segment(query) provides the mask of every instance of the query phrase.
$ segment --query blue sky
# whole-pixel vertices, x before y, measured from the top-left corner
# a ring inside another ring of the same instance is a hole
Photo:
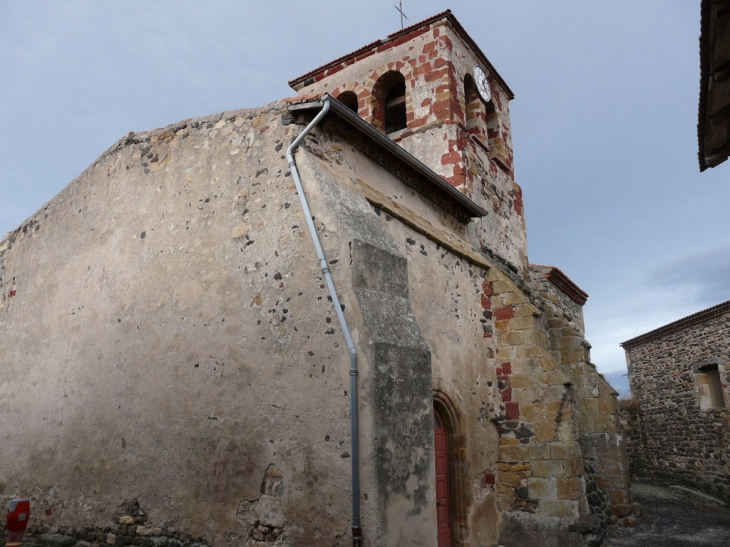
[[[593,344],[593,360],[603,372],[623,371],[625,364],[619,342],[730,298],[730,162],[700,175],[697,162],[697,139],[699,0],[613,0],[609,1],[545,0],[405,0],[403,9],[413,23],[450,7],[516,94],[511,106],[517,182],[523,186],[531,262],[558,266],[591,295],[585,308],[588,340]],[[0,234],[11,231],[64,187],[121,136],[220,111],[259,106],[293,94],[286,81],[398,29],[400,24],[393,0],[299,2],[151,0],[41,2],[0,0]]]

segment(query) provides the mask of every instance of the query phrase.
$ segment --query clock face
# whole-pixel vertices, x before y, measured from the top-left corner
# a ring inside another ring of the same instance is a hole
[[[491,89],[486,75],[483,70],[480,66],[476,65],[473,70],[474,74],[474,77],[477,89],[480,96],[484,102],[489,102],[491,99]]]

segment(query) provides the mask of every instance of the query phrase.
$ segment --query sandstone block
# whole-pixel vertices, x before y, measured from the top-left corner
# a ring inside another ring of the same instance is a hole
[[[598,409],[599,413],[604,414],[618,414],[618,403],[616,398],[612,396],[601,396],[598,400]]]
[[[558,478],[556,481],[557,484],[558,498],[564,500],[578,500],[581,496],[581,485],[579,477],[572,477],[570,478]]]
[[[579,505],[577,501],[565,500],[540,500],[539,504],[540,514],[546,516],[576,519],[579,517]]]
[[[514,291],[510,291],[502,294],[501,296],[501,300],[504,306],[508,306],[516,304],[520,304],[526,302],[526,298],[523,294]]]
[[[495,322],[495,331],[499,334],[505,334],[509,332],[510,330],[510,320],[501,320]]]
[[[582,398],[578,400],[578,405],[579,412],[587,414],[592,416],[598,414],[598,404],[596,399],[591,398],[589,399]]]
[[[505,340],[507,344],[514,346],[518,346],[523,344],[523,334],[520,332],[508,332]]]
[[[531,464],[527,463],[500,463],[497,468],[501,471],[514,472],[512,473],[526,472],[524,471],[531,472]]]
[[[602,415],[597,415],[593,417],[594,431],[609,432],[616,432],[620,431],[620,424],[618,415],[609,415],[606,414]]]
[[[515,314],[516,317],[539,317],[542,313],[542,312],[529,303],[525,303],[516,307]]]
[[[528,445],[521,445],[501,446],[499,449],[499,458],[503,461],[514,461],[523,462],[529,460],[528,453]]]
[[[537,388],[531,387],[523,387],[521,388],[513,388],[511,396],[512,397],[512,401],[530,403],[535,401],[538,399],[537,392]]]
[[[579,457],[579,450],[576,444],[559,444],[553,443],[550,447],[550,454],[552,459],[556,459],[569,460],[574,459]]]
[[[565,375],[558,371],[551,371],[543,373],[543,384],[550,385],[559,385],[563,388],[568,379]],[[561,394],[562,397],[562,391]]]
[[[531,329],[535,328],[535,321],[533,317],[530,316],[526,317],[515,317],[509,321],[509,325],[512,330],[520,330]]]
[[[529,491],[529,497],[533,499],[543,500],[550,499],[557,499],[557,488],[556,479],[552,478],[531,478],[527,480],[527,484]]]
[[[510,386],[513,388],[531,387],[535,385],[536,381],[531,375],[524,374],[518,373],[513,373],[510,377]],[[513,371],[518,367],[513,366]]]
[[[499,472],[499,478],[500,484],[514,488],[519,487],[524,477],[523,477],[516,473],[508,472]]]
[[[541,422],[546,420],[545,405],[544,403],[530,403],[526,404],[521,404],[521,410],[520,417],[524,422],[533,423]]]
[[[532,476],[536,478],[551,478],[562,477],[564,474],[564,470],[562,460],[546,460],[542,461],[537,461],[532,463]]]
[[[517,356],[520,358],[540,358],[545,356],[545,352],[540,348],[536,346],[527,346],[518,348]]]
[[[543,386],[541,389],[542,396],[545,401],[557,401],[562,407],[562,412],[564,417],[566,411],[571,405],[562,403],[566,393],[566,387],[561,383]]]
[[[556,423],[552,421],[544,421],[536,424],[535,429],[536,437],[537,441],[542,442],[547,442],[555,440],[556,428]]]
[[[516,290],[514,286],[510,282],[500,279],[493,281],[492,285],[492,289],[495,294],[499,294],[512,292]]]

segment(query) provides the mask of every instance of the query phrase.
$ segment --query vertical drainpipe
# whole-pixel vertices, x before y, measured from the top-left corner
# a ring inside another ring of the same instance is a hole
[[[352,531],[353,547],[361,546],[362,534],[360,520],[359,454],[358,410],[357,353],[345,318],[336,291],[313,220],[300,179],[293,153],[308,133],[318,124],[330,109],[329,97],[324,99],[322,109],[312,121],[292,143],[286,151],[286,156],[297,190],[304,214],[317,255],[346,343],[350,357],[350,368],[349,372],[351,380],[350,399],[351,421],[351,452],[352,508]]]

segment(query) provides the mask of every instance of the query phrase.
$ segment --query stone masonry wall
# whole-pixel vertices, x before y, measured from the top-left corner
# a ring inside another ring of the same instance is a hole
[[[618,399],[622,431],[626,441],[630,472],[632,476],[648,476],[648,472],[646,468],[646,462],[642,448],[641,430],[638,417],[638,406],[634,398],[627,399]]]
[[[474,225],[481,246],[502,258],[526,278],[528,274],[527,246],[522,189],[514,180],[514,174],[509,103],[511,95],[493,74],[488,74],[495,108],[488,128],[486,118],[474,128],[467,128],[464,77],[473,71],[474,64],[484,64],[448,20],[441,19],[423,27],[415,28],[403,36],[359,53],[353,62],[346,62],[322,71],[294,86],[301,97],[325,92],[335,97],[348,90],[358,95],[358,115],[381,130],[376,110],[379,104],[376,89],[379,78],[390,71],[398,71],[405,77],[406,87],[407,128],[390,134],[391,139],[413,154],[488,212],[485,218],[475,220]]]
[[[575,299],[585,300],[579,289],[568,284],[565,289],[574,295],[571,297],[547,279],[546,272],[554,268],[531,265],[532,285],[544,299],[546,310],[544,317],[549,336],[549,349],[554,359],[562,364],[568,378],[576,411],[576,434],[581,450],[584,466],[585,494],[591,514],[600,519],[604,527],[609,523],[630,515],[633,510],[629,489],[630,479],[626,449],[620,426],[617,393],[599,373],[590,361],[590,344],[584,339],[582,306]],[[560,272],[560,283],[567,284],[567,278]]]
[[[726,303],[661,328],[654,335],[648,334],[623,344],[626,352],[632,394],[638,406],[637,421],[640,432],[642,459],[631,458],[641,464],[635,472],[674,481],[704,490],[725,500],[730,500],[730,392],[730,304]],[[717,365],[722,385],[724,407],[701,410],[700,403],[701,394],[697,376],[697,366],[710,361]]]

